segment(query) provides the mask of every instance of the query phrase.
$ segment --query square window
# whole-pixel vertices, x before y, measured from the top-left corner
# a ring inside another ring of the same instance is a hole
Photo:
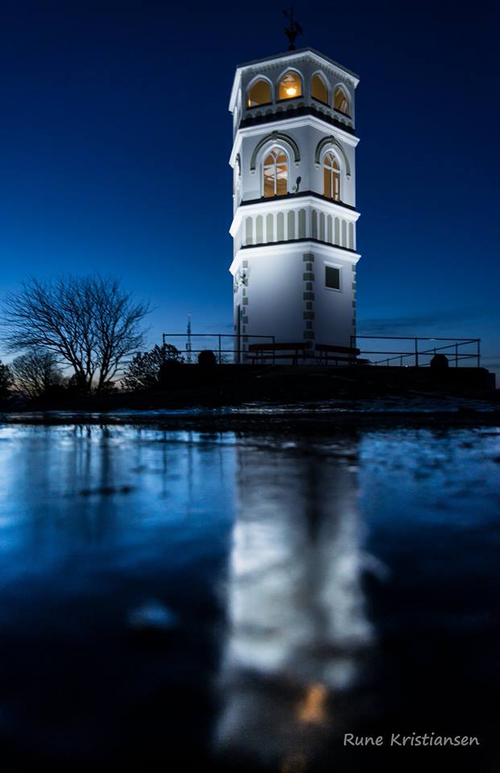
[[[335,267],[326,265],[325,268],[325,287],[331,289],[340,290],[340,269]]]

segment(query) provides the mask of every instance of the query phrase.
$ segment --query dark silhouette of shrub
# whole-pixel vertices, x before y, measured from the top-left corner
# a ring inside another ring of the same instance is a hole
[[[0,360],[0,399],[5,400],[9,395],[9,391],[12,386],[13,382],[12,374],[10,368],[4,364]]]
[[[136,354],[125,371],[122,383],[126,391],[143,391],[157,388],[167,380],[172,368],[181,365],[181,355],[174,345],[166,344],[161,346],[156,345],[151,351]]]
[[[204,350],[199,353],[198,358],[198,365],[204,370],[210,370],[214,368],[217,364],[216,356],[212,350]]]
[[[430,362],[430,366],[431,368],[440,370],[448,368],[449,364],[448,359],[444,354],[440,353],[434,355]]]
[[[180,355],[177,357],[168,357],[161,365],[159,371],[159,383],[163,386],[167,385],[181,373],[184,362]]]

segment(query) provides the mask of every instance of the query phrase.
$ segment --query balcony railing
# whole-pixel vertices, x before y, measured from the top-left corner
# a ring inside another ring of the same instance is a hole
[[[360,355],[364,358],[369,358],[371,365],[379,366],[383,365],[392,366],[398,366],[429,367],[435,355],[444,355],[449,364],[458,367],[460,363],[467,362],[467,365],[480,367],[480,361],[481,355],[479,338],[455,338],[403,336],[372,336],[359,335],[351,337],[351,345],[360,349]],[[376,342],[372,345],[376,348],[364,348],[361,342],[367,340],[378,342],[391,342],[391,348],[376,347]],[[406,342],[400,344],[395,342]]]

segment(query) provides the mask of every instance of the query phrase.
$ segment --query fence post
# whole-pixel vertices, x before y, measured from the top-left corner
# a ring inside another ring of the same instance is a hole
[[[222,355],[221,348],[221,335],[219,335],[218,338],[219,359],[219,363],[220,365],[222,361],[221,356]]]
[[[480,343],[481,339],[477,339],[477,366],[479,369],[480,365]]]
[[[419,366],[418,353],[418,340],[415,336],[415,367],[417,367]]]
[[[455,366],[458,367],[458,343],[456,343],[455,346]]]

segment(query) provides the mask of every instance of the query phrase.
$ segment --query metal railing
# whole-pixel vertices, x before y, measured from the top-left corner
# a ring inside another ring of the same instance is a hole
[[[235,334],[211,333],[163,333],[162,337],[163,345],[173,343],[170,339],[185,339],[183,347],[175,347],[188,363],[192,362],[196,363],[200,353],[209,350],[213,351],[219,364],[237,364],[243,362],[251,356],[247,348],[240,348],[234,344],[243,340],[247,344],[260,341],[275,344],[275,336],[265,335],[239,336]],[[191,339],[204,339],[205,346],[201,348],[193,348]],[[225,347],[229,339],[230,348]]]
[[[480,349],[480,338],[457,338],[402,336],[370,336],[359,335],[351,337],[351,345],[360,349],[360,356],[373,355],[385,355],[381,358],[376,360],[370,360],[370,364],[376,366],[381,365],[425,367],[429,367],[434,356],[438,354],[445,355],[446,359],[456,367],[463,361],[474,361],[475,366],[480,367],[481,350]],[[412,345],[409,350],[363,349],[358,342],[366,339],[377,341],[411,341]],[[429,346],[427,342],[439,343],[439,345]],[[421,342],[426,342],[426,348],[421,348]]]
[[[359,350],[359,354],[353,355],[352,364],[367,364],[371,366],[422,367],[430,367],[432,358],[436,355],[444,355],[450,364],[456,367],[465,362],[469,366],[480,367],[481,353],[479,338],[448,338],[442,337],[357,335],[351,337],[351,348]],[[248,350],[251,343],[263,343],[276,344],[275,336],[269,335],[239,336],[235,334],[213,333],[164,333],[162,337],[164,345],[172,343],[186,363],[196,363],[200,353],[207,350],[213,351],[219,364],[233,364],[270,361],[274,363],[277,356],[274,349],[263,355]],[[291,354],[289,358],[297,364],[307,360],[324,365],[325,359],[311,348],[300,356]],[[359,342],[368,340],[375,342],[390,342],[390,348],[383,346],[364,349]],[[201,339],[204,345],[193,349],[193,344]],[[330,358],[333,363],[343,358],[332,354]],[[183,345],[175,345],[183,339]]]

